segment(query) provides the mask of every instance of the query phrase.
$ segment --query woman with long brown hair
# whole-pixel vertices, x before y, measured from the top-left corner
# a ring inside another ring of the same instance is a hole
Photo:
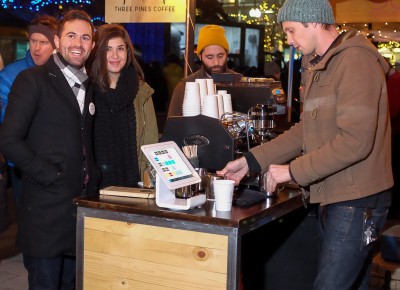
[[[96,160],[102,175],[101,188],[112,185],[134,187],[142,178],[146,160],[140,149],[140,145],[158,142],[158,131],[155,112],[151,95],[155,92],[144,80],[144,74],[134,55],[134,50],[128,33],[122,26],[114,24],[105,24],[98,28],[95,38],[96,45],[88,62],[88,72],[95,86],[94,147]]]

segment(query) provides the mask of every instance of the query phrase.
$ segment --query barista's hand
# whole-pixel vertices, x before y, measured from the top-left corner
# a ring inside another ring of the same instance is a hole
[[[287,182],[291,180],[291,177],[289,171],[289,165],[270,165],[269,169],[267,173],[267,191],[273,193],[271,192],[275,192],[277,186],[280,184]]]
[[[228,163],[227,164],[224,169],[220,170],[221,171],[216,171],[217,175],[223,176],[227,179],[233,180],[235,181],[235,185],[238,185],[242,178],[246,175],[249,170],[249,168],[246,159],[243,157],[240,158],[235,160]]]

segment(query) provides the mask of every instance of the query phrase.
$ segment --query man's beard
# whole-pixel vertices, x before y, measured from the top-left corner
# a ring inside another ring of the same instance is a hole
[[[226,61],[223,66],[215,66],[209,67],[202,63],[202,65],[207,74],[210,75],[217,73],[225,73],[227,69],[227,61]]]

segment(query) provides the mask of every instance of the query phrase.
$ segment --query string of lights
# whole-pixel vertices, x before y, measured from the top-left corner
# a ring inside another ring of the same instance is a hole
[[[93,3],[89,0],[54,0],[56,1],[48,0],[33,0],[29,1],[17,0],[1,0],[1,7],[5,9],[28,9],[32,11],[38,12],[44,7],[51,5],[77,4],[90,5]],[[28,2],[28,4],[25,3]]]
[[[270,1],[264,1],[260,4],[250,9],[249,13],[243,13],[239,12],[235,14],[229,14],[229,16],[239,22],[256,25],[260,25],[264,26],[264,52],[271,52],[283,48],[285,41],[285,36],[276,21],[276,16],[280,6]],[[400,28],[400,23],[387,23],[346,23],[338,24],[338,30],[344,31],[349,27],[354,27],[360,32],[365,34],[373,42],[379,43],[379,47],[391,50],[400,48],[400,38],[399,34]],[[28,9],[34,12],[39,12],[47,6],[54,5],[61,9],[65,6],[72,5],[93,5],[92,0],[0,0],[1,7],[5,9]],[[92,21],[97,21],[104,22],[104,16],[95,16]]]
[[[262,25],[265,27],[264,48],[264,52],[271,52],[278,48],[279,49],[285,44],[285,36],[282,31],[280,26],[276,22],[276,16],[279,9],[278,5],[264,1],[259,5],[254,7],[247,13],[240,13],[235,14],[233,13],[228,15],[239,22],[244,22],[248,24]],[[379,44],[378,48],[385,48],[393,52],[400,48],[400,23],[392,23],[387,22],[383,23],[344,23],[338,24],[338,31],[345,31],[351,27],[356,28],[359,32],[364,34],[372,41]]]
[[[383,23],[350,23],[338,24],[338,29],[341,31],[345,31],[349,27],[356,28],[359,32],[364,34],[374,42],[381,42],[400,41],[400,36],[398,33],[400,30],[400,23],[392,23],[387,22]]]

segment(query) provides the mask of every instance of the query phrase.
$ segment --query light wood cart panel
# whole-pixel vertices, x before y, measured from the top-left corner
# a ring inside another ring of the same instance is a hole
[[[227,270],[226,259],[227,261],[227,250],[213,249],[209,247],[201,247],[187,244],[158,240],[152,240],[147,238],[143,238],[139,236],[126,236],[86,229],[84,234],[85,242],[85,250],[89,250],[112,255],[172,265],[182,266],[222,273],[226,274]]]
[[[227,277],[227,266],[228,236],[203,233],[130,223],[92,218],[86,217],[85,221],[84,240],[84,289],[156,289],[226,289]],[[213,245],[218,245],[218,248],[212,248]]]
[[[190,232],[190,235],[182,235],[183,230],[162,227],[152,226],[112,220],[89,217],[85,217],[84,224],[85,229],[90,229],[127,236],[139,236],[153,240],[167,240],[171,242],[182,243],[200,246],[202,246],[206,243],[211,248],[226,250],[228,242],[224,235],[209,234],[200,232]],[[190,231],[184,231],[188,233]]]
[[[89,251],[85,251],[84,272],[84,289],[120,289],[145,289],[197,289],[201,290],[220,289],[226,289],[226,275],[182,267],[165,265],[122,257],[118,257]]]

